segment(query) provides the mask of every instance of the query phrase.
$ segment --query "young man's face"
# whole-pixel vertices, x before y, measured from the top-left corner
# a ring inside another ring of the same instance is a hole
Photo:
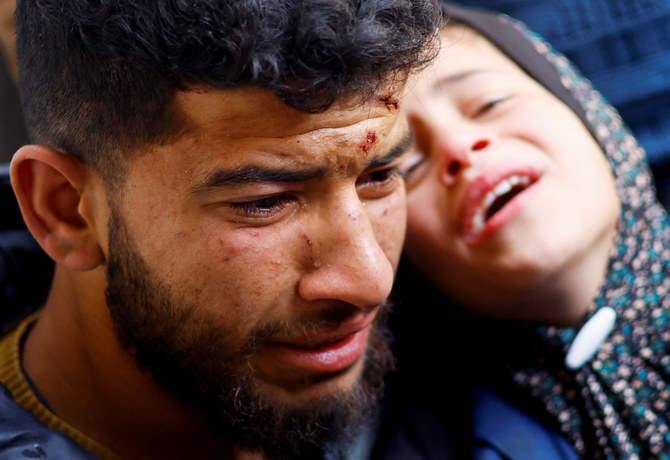
[[[405,232],[406,208],[404,184],[396,169],[411,142],[406,121],[381,101],[354,108],[334,108],[322,114],[308,115],[289,108],[274,96],[253,88],[228,91],[185,92],[177,95],[177,102],[190,121],[186,134],[174,144],[154,148],[130,161],[122,195],[110,200],[108,303],[122,341],[137,354],[138,361],[153,372],[158,380],[186,400],[222,413],[239,409],[237,424],[256,408],[269,404],[291,410],[330,400],[335,407],[352,395],[371,391],[361,383],[363,370],[386,365],[388,354],[375,329],[392,284]],[[256,423],[269,423],[258,414]]]
[[[468,30],[458,27],[442,31],[443,48],[437,62],[409,84],[406,103],[415,132],[416,146],[405,167],[414,168],[408,183],[409,224],[406,251],[412,261],[445,293],[464,305],[487,315],[497,317],[552,321],[560,318],[560,312],[548,311],[537,305],[525,305],[524,301],[539,290],[551,289],[554,281],[590,256],[594,251],[606,256],[618,214],[619,203],[610,169],[604,154],[574,113],[519,68],[488,41]],[[592,272],[604,271],[605,261],[593,262]]]

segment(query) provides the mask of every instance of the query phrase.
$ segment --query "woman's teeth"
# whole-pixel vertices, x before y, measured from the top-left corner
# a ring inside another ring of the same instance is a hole
[[[533,182],[529,176],[513,175],[503,180],[499,183],[490,191],[486,194],[478,206],[472,220],[471,233],[472,237],[477,237],[484,229],[487,221],[517,194],[529,186]]]

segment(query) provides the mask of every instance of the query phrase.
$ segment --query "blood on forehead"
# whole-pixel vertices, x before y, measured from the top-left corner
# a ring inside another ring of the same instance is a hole
[[[377,134],[371,130],[367,132],[365,139],[359,145],[359,147],[362,152],[367,155],[368,153],[374,146],[377,141]]]
[[[389,111],[394,110],[398,110],[400,106],[399,98],[393,94],[389,94],[391,95],[379,97],[378,100],[386,105],[386,106]]]

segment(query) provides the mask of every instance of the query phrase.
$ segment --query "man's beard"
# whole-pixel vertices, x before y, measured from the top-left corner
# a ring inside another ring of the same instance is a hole
[[[382,318],[371,327],[362,375],[347,393],[318,397],[303,403],[286,404],[258,390],[252,368],[248,363],[258,342],[282,325],[266,324],[250,335],[246,343],[236,343],[230,340],[229,330],[208,310],[188,302],[184,296],[157,280],[142,258],[120,215],[112,204],[109,228],[109,249],[107,302],[118,340],[123,347],[133,353],[139,366],[150,372],[158,383],[181,401],[206,418],[214,434],[227,445],[263,452],[269,457],[278,459],[321,458],[326,451],[335,456],[343,456],[351,440],[363,429],[369,426],[376,416],[377,403],[383,388],[383,377],[394,365],[387,343],[387,328]],[[297,326],[306,330],[317,326],[314,319]],[[329,311],[321,321],[329,321],[338,316],[338,311]]]

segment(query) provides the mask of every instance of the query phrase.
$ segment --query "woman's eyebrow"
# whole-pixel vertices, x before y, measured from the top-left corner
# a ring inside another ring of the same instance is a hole
[[[484,69],[471,69],[469,70],[463,71],[455,74],[442,77],[435,80],[431,86],[432,90],[440,90],[444,86],[454,85],[474,76],[479,74],[491,72],[490,70]]]

